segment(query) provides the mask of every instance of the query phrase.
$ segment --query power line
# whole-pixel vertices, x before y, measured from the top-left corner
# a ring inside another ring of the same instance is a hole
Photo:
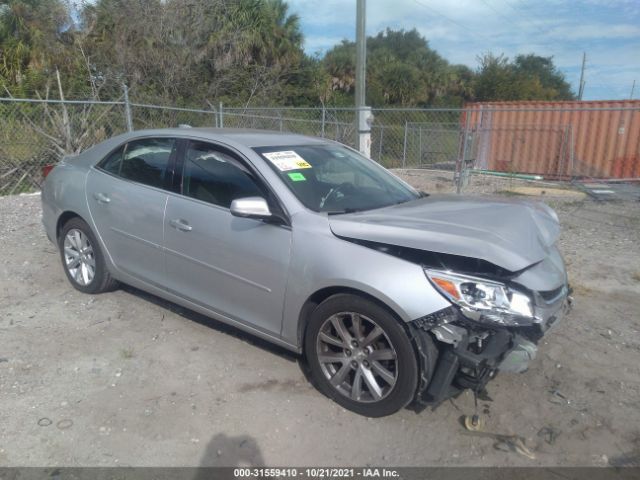
[[[470,33],[486,40],[490,40],[489,38],[476,32],[465,25],[452,19],[435,9],[417,0],[414,0],[414,3],[426,9],[431,11],[445,19],[450,22],[464,29]]]
[[[543,35],[547,35],[549,33],[539,27],[528,18],[522,15],[509,3],[505,0],[505,4],[507,4],[518,16],[522,20],[523,20],[536,30]],[[515,20],[502,13],[495,8],[486,1],[482,0],[480,1],[489,8],[499,16],[509,22],[513,22]],[[556,46],[558,44],[555,42],[548,41],[544,41],[537,40],[542,45],[552,45]]]
[[[519,16],[527,21],[531,21],[528,17],[524,17],[524,15],[521,16],[522,12],[521,12],[520,8],[515,7],[511,2],[507,0],[503,0],[505,4]],[[549,19],[538,16],[532,8],[524,5],[521,5],[523,9],[527,10],[532,15],[536,17],[541,20],[546,21]]]
[[[516,6],[514,6],[509,0],[503,0],[505,5],[506,5],[523,21],[542,35],[548,36],[553,27],[550,27],[545,30],[532,21],[530,17],[533,16],[542,21],[548,24],[549,17],[545,18],[537,14],[530,6],[522,5],[522,8],[528,10],[529,14],[524,13]],[[558,47],[558,42],[553,40],[546,40],[539,38],[535,42],[548,47]],[[566,39],[561,40],[563,44],[578,45],[577,40],[570,40]]]
[[[438,10],[418,0],[412,0],[418,5],[430,11],[443,18],[449,22],[462,28],[469,33],[490,42],[494,40],[494,39],[481,34],[458,21],[444,14]],[[505,0],[505,2],[518,16],[523,21],[543,35],[549,34],[527,18],[520,15],[519,11]],[[506,15],[499,12],[484,0],[481,0],[482,3],[508,22],[514,22],[515,20]],[[535,40],[540,45],[548,47],[558,47],[558,43],[555,41],[538,38]],[[565,41],[565,43],[576,44],[574,41]],[[549,51],[553,52],[554,48],[550,48]]]
[[[509,22],[513,21],[512,20],[512,19],[504,15],[492,6],[486,1],[485,0],[481,0],[481,2],[495,13],[502,18],[503,18]]]

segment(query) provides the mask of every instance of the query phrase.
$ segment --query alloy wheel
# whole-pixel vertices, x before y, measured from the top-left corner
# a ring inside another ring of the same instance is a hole
[[[389,395],[397,381],[398,375],[397,353],[387,334],[374,320],[356,312],[340,312],[329,317],[323,324],[318,333],[316,349],[318,359],[322,372],[336,390],[352,400],[365,403],[377,402]]]
[[[64,254],[65,266],[69,274],[80,286],[87,286],[92,282],[95,275],[96,263],[93,247],[87,235],[80,230],[76,229],[72,229],[67,232],[64,241]]]

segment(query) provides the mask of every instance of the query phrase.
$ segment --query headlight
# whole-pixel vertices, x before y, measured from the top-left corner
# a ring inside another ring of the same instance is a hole
[[[435,270],[429,270],[425,269],[425,273],[436,289],[449,300],[460,307],[463,314],[473,320],[486,323],[495,323],[508,326],[523,326],[530,325],[536,321],[533,310],[531,299],[527,294],[511,288],[502,283],[480,278]]]

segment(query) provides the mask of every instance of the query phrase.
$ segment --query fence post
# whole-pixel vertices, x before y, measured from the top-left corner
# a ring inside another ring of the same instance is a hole
[[[423,163],[422,146],[422,126],[419,126],[419,142],[418,159],[418,163],[419,167],[422,167]]]
[[[322,105],[322,116],[321,131],[321,135],[324,139],[325,135],[325,125],[326,113],[326,109],[324,103]]]
[[[406,157],[407,145],[408,127],[408,123],[405,119],[404,138],[403,146],[403,150],[402,169],[406,168]]]
[[[127,129],[129,132],[133,131],[132,117],[131,112],[131,107],[129,99],[128,90],[128,86],[123,83],[125,109],[125,113]]]
[[[219,128],[224,128],[223,106],[223,102],[219,102]]]
[[[380,125],[380,136],[379,145],[378,162],[382,164],[382,149],[383,139],[384,129],[384,125]]]
[[[468,129],[468,118],[465,114],[465,125],[462,134],[462,139],[463,143],[462,150],[462,157],[458,164],[456,168],[457,172],[456,185],[456,193],[461,194],[465,172],[467,151],[468,137],[469,136]]]
[[[575,171],[574,141],[573,126],[569,124],[569,136],[570,162],[571,182],[575,181],[576,176]]]
[[[283,126],[282,113],[279,109],[278,111],[279,123],[279,129],[281,133],[283,130]]]

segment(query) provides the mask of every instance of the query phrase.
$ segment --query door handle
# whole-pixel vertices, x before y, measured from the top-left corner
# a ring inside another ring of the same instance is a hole
[[[169,222],[172,227],[176,229],[181,231],[188,232],[192,230],[192,226],[189,225],[185,220],[181,219],[174,219]]]
[[[103,204],[107,204],[111,201],[110,200],[109,196],[103,193],[95,193],[94,196],[95,200]]]

